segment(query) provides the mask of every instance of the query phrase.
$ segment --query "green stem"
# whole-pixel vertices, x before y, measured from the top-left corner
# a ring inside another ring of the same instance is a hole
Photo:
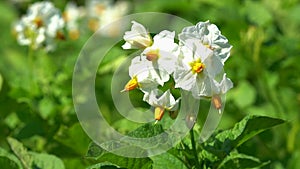
[[[33,50],[31,46],[29,46],[28,51],[28,57],[29,71],[29,81],[31,86],[33,83],[34,72],[34,68],[33,64],[34,66],[33,59]]]
[[[27,55],[28,63],[28,77],[27,75],[28,79],[28,86],[29,84],[28,88],[30,88],[27,90],[31,91],[29,94],[30,99],[29,103],[32,111],[34,111],[33,105],[33,101],[32,98],[34,97],[35,93],[33,92],[32,91],[34,91],[36,86],[35,77],[35,72],[34,59],[35,55],[34,51],[35,52],[33,48],[31,47],[33,46],[29,46],[28,51],[28,57]]]
[[[190,131],[191,141],[193,153],[195,158],[196,168],[201,168],[200,165],[200,164],[197,151],[196,146],[194,135],[194,131],[192,127]]]

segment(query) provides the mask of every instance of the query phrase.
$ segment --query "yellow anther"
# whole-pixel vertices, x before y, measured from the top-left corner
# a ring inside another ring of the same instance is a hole
[[[139,87],[139,85],[138,80],[136,76],[134,76],[131,80],[130,79],[126,85],[125,84],[124,90],[123,90],[120,92],[128,91],[132,90],[138,87]]]
[[[43,26],[43,21],[40,17],[36,17],[33,21],[35,25],[39,28]]]
[[[198,59],[190,63],[191,69],[193,73],[201,73],[205,67],[205,65],[200,61],[202,60]]]
[[[156,107],[155,109],[154,116],[155,114],[155,119],[159,121],[160,120],[161,120],[164,114],[164,111],[165,109],[161,107]]]

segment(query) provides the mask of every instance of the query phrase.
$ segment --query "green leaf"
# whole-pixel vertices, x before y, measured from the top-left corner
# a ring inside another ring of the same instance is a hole
[[[10,137],[7,138],[7,139],[10,146],[14,153],[15,153],[22,163],[25,169],[31,169],[32,167],[36,168],[49,169],[63,169],[65,168],[63,163],[60,159],[53,155],[45,154],[40,154],[33,152],[28,152],[26,148],[24,147],[22,143],[21,143],[15,139]]]
[[[81,126],[79,123],[77,123],[75,124],[69,128],[65,126],[61,126],[59,130],[55,136],[54,135],[55,140],[59,141],[61,143],[66,146],[70,148],[80,155],[84,155],[85,154],[87,150],[87,146],[90,142],[90,140],[86,135]]]
[[[259,26],[264,26],[269,23],[271,23],[272,19],[273,18],[271,14],[265,6],[261,3],[248,0],[247,2],[246,0],[245,6],[246,14],[249,20],[253,23],[258,25]]]
[[[241,154],[234,152],[235,153],[230,153],[230,155],[225,158],[224,159],[218,167],[218,169],[238,168],[255,168],[264,166],[270,163],[268,162],[266,162],[262,163],[259,159],[252,156],[247,155],[243,154]]]
[[[13,168],[19,169],[23,169],[21,162],[19,161],[17,157],[12,154],[9,153],[5,150],[0,147],[0,166],[3,168],[8,168],[15,169]],[[6,167],[3,167],[4,166]]]
[[[160,134],[164,132],[162,125],[160,124],[146,123],[146,124],[140,127],[133,131],[128,133],[128,136],[139,138],[147,138],[155,136]]]
[[[233,91],[229,92],[228,97],[229,100],[233,100],[237,106],[241,107],[239,108],[244,108],[253,104],[255,100],[256,92],[254,87],[246,81],[241,81],[236,88],[235,88],[231,90]]]
[[[113,165],[117,167],[120,167],[134,169],[147,169],[151,168],[153,162],[152,161],[150,158],[130,158],[116,155],[112,153],[108,152],[92,142],[89,147],[89,149],[86,155],[86,158],[92,160],[92,161],[97,163],[98,164],[88,167],[91,168],[99,168],[102,166],[108,165]]]
[[[177,158],[173,155],[169,153],[164,153],[159,155],[150,157],[153,161],[153,169],[165,169],[167,165],[168,167],[169,168],[174,168],[187,169],[187,168],[184,163]]]
[[[56,156],[42,153],[41,154],[33,152],[29,152],[30,155],[32,156],[33,162],[34,167],[44,169],[63,169],[65,168],[63,162],[58,158]]]
[[[249,115],[239,122],[231,129],[222,132],[216,135],[216,137],[219,141],[224,142],[228,139],[232,142],[230,143],[232,147],[233,148],[237,147],[239,146],[251,138],[260,133],[270,128],[280,124],[284,123],[285,121],[281,119],[264,116]]]
[[[115,165],[116,164],[113,164],[109,162],[101,162],[103,163],[99,163],[88,167],[87,169],[106,169],[104,168],[111,169],[116,169],[114,168],[119,169],[120,169],[120,167]]]
[[[52,102],[54,101],[48,98],[45,98],[43,99],[39,102],[39,106],[38,106],[40,114],[43,119],[48,119],[49,117],[49,116],[53,115],[55,108],[55,104]]]
[[[141,156],[142,154],[143,153],[147,153],[148,149],[150,149],[160,147],[169,146],[170,143],[168,141],[169,137],[168,133],[164,133],[164,131],[163,127],[160,123],[154,124],[156,123],[147,123],[128,133],[128,137],[123,137],[121,140],[121,144],[128,144],[128,145],[125,149],[120,151],[126,151],[126,149],[137,149],[139,152]],[[146,139],[133,139],[135,138],[148,138]]]
[[[0,156],[0,164],[1,168],[10,169],[19,169],[19,168],[16,162],[15,162],[9,158],[4,156]]]
[[[8,136],[7,140],[12,150],[20,160],[25,169],[27,169],[31,168],[33,160],[31,156],[29,155],[31,154],[28,154],[27,150],[23,145],[22,143],[21,143],[17,140],[13,138],[9,137]]]
[[[20,120],[16,114],[17,113],[11,113],[4,119],[4,123],[11,129],[15,129],[16,127],[20,122]]]

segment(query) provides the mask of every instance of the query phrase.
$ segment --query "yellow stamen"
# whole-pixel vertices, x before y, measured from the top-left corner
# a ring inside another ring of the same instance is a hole
[[[88,28],[93,31],[96,32],[98,30],[99,26],[99,20],[95,18],[91,18],[90,20],[89,18],[88,24]]]
[[[62,13],[62,16],[65,22],[68,22],[70,19],[68,12],[67,13],[66,11]]]
[[[56,34],[56,38],[60,40],[65,40],[66,38],[64,34],[63,33],[63,32],[58,31]]]
[[[160,120],[161,120],[164,114],[164,108],[160,107],[156,107],[155,109],[154,116],[155,114],[155,119],[159,121]]]
[[[75,40],[77,40],[79,38],[80,34],[79,30],[75,29],[74,30],[70,30],[69,33],[69,35],[70,39]]]
[[[40,17],[36,17],[33,21],[35,25],[39,28],[43,26],[43,21]]]
[[[157,60],[159,56],[159,49],[154,49],[156,50],[151,50],[149,51],[145,54],[147,59],[147,60],[152,61]]]
[[[201,61],[199,58],[198,59],[190,63],[191,69],[193,73],[201,73],[205,67],[205,66]]]
[[[211,45],[207,44],[204,45],[204,46],[212,50],[214,50],[214,49]]]
[[[124,90],[123,90],[120,92],[128,91],[132,90],[138,87],[139,87],[139,85],[138,80],[136,76],[134,76],[131,80],[130,79],[126,85],[125,84]]]
[[[98,16],[99,14],[99,16],[103,14],[106,9],[106,6],[103,4],[97,4],[95,7],[95,11]]]

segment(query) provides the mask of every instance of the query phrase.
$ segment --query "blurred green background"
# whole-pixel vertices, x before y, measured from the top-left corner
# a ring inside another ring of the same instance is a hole
[[[209,20],[218,26],[224,36],[226,36],[233,47],[231,55],[225,66],[225,70],[234,83],[234,88],[228,92],[226,107],[219,128],[224,129],[231,127],[238,121],[248,114],[257,114],[286,119],[287,123],[261,134],[240,147],[240,151],[258,157],[263,161],[272,161],[264,168],[277,169],[295,169],[300,168],[300,75],[300,0],[176,0],[172,1],[152,0],[131,0],[129,13],[146,12],[163,12],[173,14],[194,23]],[[72,75],[75,62],[80,51],[87,39],[92,35],[92,31],[83,29],[79,38],[75,42],[68,39],[58,44],[54,52],[47,53],[41,50],[36,52],[33,58],[33,65],[30,66],[28,57],[28,47],[19,45],[12,34],[12,25],[21,15],[25,13],[28,5],[36,1],[5,0],[0,2],[0,41],[0,147],[5,150],[10,151],[6,138],[10,136],[19,140],[31,151],[52,154],[63,160],[65,168],[84,168],[90,164],[84,158],[90,140],[82,130],[76,116],[72,101]],[[123,132],[127,132],[131,126],[122,126],[118,118],[111,115],[113,104],[110,97],[110,82],[115,66],[103,69],[99,68],[96,84],[97,97],[106,98],[105,106],[101,109],[109,121]],[[62,10],[68,1],[64,0],[53,0],[54,4]],[[114,51],[124,56],[124,51],[118,48]],[[84,6],[85,1],[74,1],[79,5]],[[35,83],[30,82],[30,78],[33,73]],[[112,64],[112,59],[107,63]]]

